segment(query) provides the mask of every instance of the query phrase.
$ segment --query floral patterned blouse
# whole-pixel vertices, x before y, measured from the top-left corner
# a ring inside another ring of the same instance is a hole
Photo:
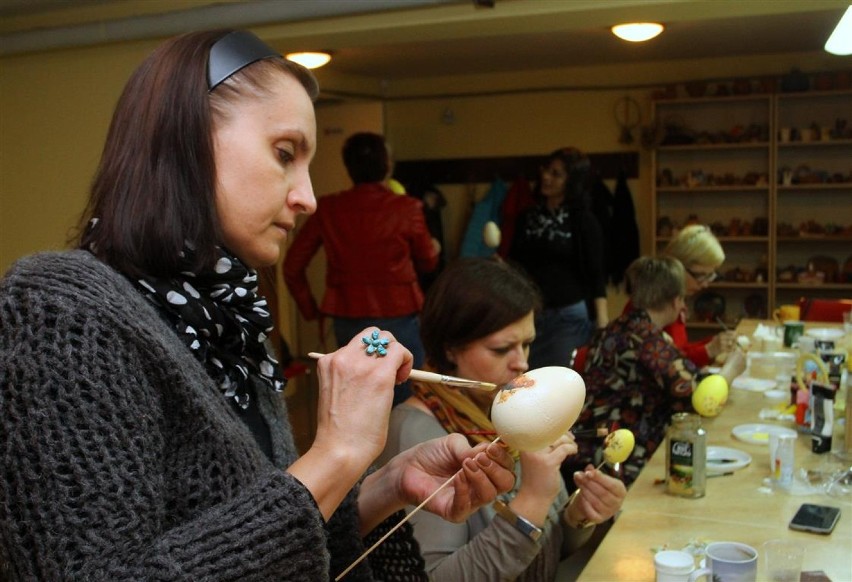
[[[653,324],[645,310],[635,310],[622,315],[596,334],[591,341],[582,374],[586,384],[586,402],[574,430],[607,427],[611,429],[628,428],[634,433],[636,444],[632,455],[623,465],[623,479],[628,486],[633,482],[646,462],[664,439],[667,426],[673,412],[691,410],[691,395],[694,390],[698,369],[673,343],[664,331]],[[601,440],[581,439],[579,455],[570,460],[573,470],[582,469],[588,463],[598,464],[602,459]]]

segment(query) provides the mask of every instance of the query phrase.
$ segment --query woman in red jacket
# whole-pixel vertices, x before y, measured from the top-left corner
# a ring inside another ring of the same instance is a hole
[[[337,345],[345,345],[366,327],[374,325],[387,330],[414,355],[414,367],[422,366],[423,354],[418,317],[424,301],[417,274],[433,271],[438,263],[440,246],[430,235],[419,199],[394,194],[386,184],[390,161],[384,137],[371,133],[355,133],[347,139],[343,148],[343,160],[354,186],[347,190],[319,198],[316,213],[306,221],[287,252],[284,264],[284,279],[303,317],[310,321],[324,315],[332,315]],[[320,247],[324,247],[327,259],[326,288],[321,306],[317,305],[306,276],[307,267]],[[411,396],[406,383],[397,387],[394,405]]]

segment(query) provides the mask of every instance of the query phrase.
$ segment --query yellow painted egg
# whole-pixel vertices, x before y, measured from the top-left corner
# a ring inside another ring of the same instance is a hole
[[[604,459],[611,464],[624,462],[630,457],[635,445],[635,438],[632,432],[628,429],[619,429],[609,434],[608,434],[604,441]]]
[[[389,189],[393,192],[397,194],[406,194],[406,190],[404,186],[397,180],[393,178],[389,178],[386,183]]]
[[[491,407],[491,419],[502,440],[517,450],[534,451],[547,447],[561,436],[574,424],[582,409],[585,398],[585,385],[580,375],[567,367],[551,366],[532,370],[516,378],[496,395]]]
[[[718,374],[712,374],[703,379],[695,390],[692,395],[692,403],[693,407],[701,416],[710,417],[718,415],[721,411],[728,398],[728,384],[724,377]]]
[[[501,230],[494,221],[487,221],[483,228],[483,239],[486,246],[493,249],[499,247],[501,240]]]

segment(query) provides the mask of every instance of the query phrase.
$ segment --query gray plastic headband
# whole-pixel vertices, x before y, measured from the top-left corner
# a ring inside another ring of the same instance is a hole
[[[210,50],[208,61],[208,90],[211,91],[231,76],[243,68],[255,62],[263,59],[282,56],[252,33],[245,31],[232,31],[214,43]]]

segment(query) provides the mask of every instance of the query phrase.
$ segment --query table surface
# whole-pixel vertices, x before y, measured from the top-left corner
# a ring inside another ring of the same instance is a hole
[[[822,570],[835,582],[852,582],[852,499],[829,496],[823,493],[800,495],[768,487],[766,480],[770,475],[768,445],[743,442],[732,436],[731,429],[739,424],[752,423],[776,424],[793,428],[792,423],[760,420],[757,413],[768,404],[763,393],[732,389],[726,406],[718,417],[702,419],[709,445],[732,447],[748,453],[752,458],[751,464],[730,475],[708,478],[705,496],[695,500],[665,494],[665,484],[658,484],[665,474],[665,446],[658,449],[629,491],[620,514],[577,580],[584,581],[654,581],[653,551],[661,548],[680,549],[693,542],[738,541],[756,548],[759,553],[758,580],[766,580],[762,544],[767,540],[779,538],[794,540],[807,547],[802,571]],[[788,523],[800,505],[805,502],[841,507],[841,516],[833,533],[826,535],[788,530]],[[818,455],[811,452],[809,435],[798,434],[795,451],[795,467],[826,471],[839,468],[844,465],[831,453]],[[740,333],[748,334],[758,325],[756,320],[744,320],[737,328]],[[826,327],[832,324],[815,324],[807,327]]]

